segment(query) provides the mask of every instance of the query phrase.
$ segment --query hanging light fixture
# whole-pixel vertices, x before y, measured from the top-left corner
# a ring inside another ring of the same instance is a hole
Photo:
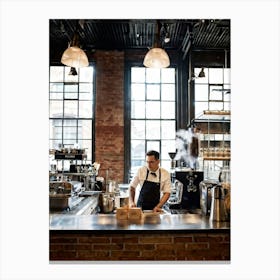
[[[154,47],[149,50],[144,59],[144,63],[143,61],[144,66],[148,67],[149,68],[166,68],[170,65],[170,61],[168,55],[165,51],[165,50],[159,47],[160,28],[158,22],[157,23],[157,27],[156,40],[154,44]]]
[[[199,78],[204,78],[205,76],[204,68],[203,67],[198,75]]]
[[[78,75],[77,70],[76,72],[76,68],[72,67],[71,66],[70,71],[68,75],[73,75],[74,76]]]
[[[200,78],[205,78],[205,74],[204,69],[203,67],[197,76],[196,73],[195,75],[194,68],[191,73],[191,78],[192,80]]]
[[[79,41],[78,34],[79,33],[75,32],[72,42],[69,46],[64,52],[61,59],[61,63],[67,66],[77,68],[85,67],[89,65],[88,59],[85,53],[79,46]]]

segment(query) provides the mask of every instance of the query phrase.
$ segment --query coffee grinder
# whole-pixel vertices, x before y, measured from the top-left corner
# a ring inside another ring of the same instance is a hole
[[[176,164],[175,157],[177,153],[178,152],[169,152],[168,154],[171,160],[171,169],[170,167],[171,179],[172,183],[174,183],[175,177],[175,172]]]

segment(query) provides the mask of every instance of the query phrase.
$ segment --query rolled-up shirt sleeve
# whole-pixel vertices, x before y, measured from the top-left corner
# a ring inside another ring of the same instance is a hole
[[[162,193],[171,193],[171,180],[170,175],[168,171],[162,169],[162,173],[161,188]]]
[[[138,185],[140,182],[138,174],[138,171],[136,175],[135,175],[130,183],[130,187],[134,188],[135,189]]]

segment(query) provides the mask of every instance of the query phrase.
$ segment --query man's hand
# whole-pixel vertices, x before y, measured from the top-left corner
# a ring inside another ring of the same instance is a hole
[[[162,208],[158,206],[156,206],[155,208],[154,206],[153,212],[163,212]]]

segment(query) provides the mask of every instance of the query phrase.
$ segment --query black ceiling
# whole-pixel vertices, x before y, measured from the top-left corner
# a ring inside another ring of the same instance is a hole
[[[181,19],[162,19],[157,20],[153,19],[115,19],[106,20],[96,19],[92,20],[88,19],[79,20],[75,19],[52,19],[50,22],[50,57],[55,53],[62,53],[73,38],[75,31],[79,34],[80,47],[88,53],[88,54],[97,50],[119,50],[146,49],[152,47],[154,42],[158,41],[162,47],[168,50],[172,50],[181,51],[185,57],[191,46],[193,50],[216,49],[230,49],[230,20],[226,19],[191,19],[187,20]],[[171,40],[167,43],[163,42],[167,34]]]

